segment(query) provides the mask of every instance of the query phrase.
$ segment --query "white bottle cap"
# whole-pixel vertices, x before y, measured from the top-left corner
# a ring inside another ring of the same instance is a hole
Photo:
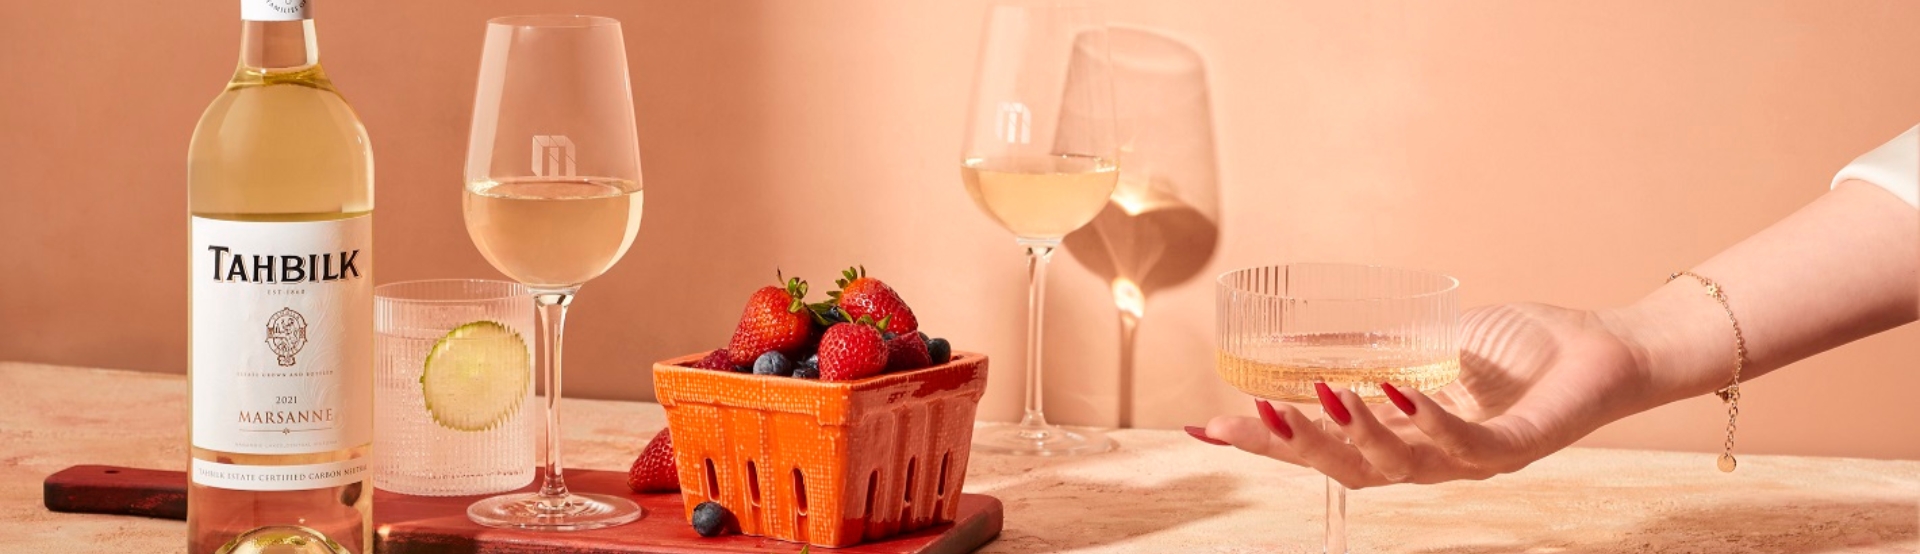
[[[310,18],[309,0],[242,0],[242,19],[249,21],[298,21]]]

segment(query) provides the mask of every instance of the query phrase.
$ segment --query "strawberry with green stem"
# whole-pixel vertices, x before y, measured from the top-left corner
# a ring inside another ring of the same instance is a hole
[[[733,366],[748,366],[768,351],[778,351],[790,358],[797,357],[810,347],[815,337],[814,321],[817,315],[804,300],[808,287],[806,282],[796,277],[789,279],[776,271],[777,277],[781,279],[781,286],[767,286],[756,291],[750,296],[726,350],[729,363]]]
[[[887,368],[889,351],[887,341],[881,336],[888,322],[884,320],[877,323],[868,317],[862,317],[851,323],[838,323],[828,328],[821,338],[818,353],[818,369],[821,381],[847,381],[861,379],[880,374]]]
[[[844,270],[841,279],[836,280],[839,290],[830,292],[831,303],[838,306],[845,315],[846,321],[856,321],[864,316],[877,321],[890,321],[888,331],[901,335],[913,333],[918,330],[917,320],[909,306],[890,286],[876,278],[868,277],[863,265]]]

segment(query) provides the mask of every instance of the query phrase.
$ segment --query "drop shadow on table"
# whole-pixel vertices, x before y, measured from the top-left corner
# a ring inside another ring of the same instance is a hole
[[[1186,525],[1193,522],[1248,508],[1252,504],[1234,498],[1234,490],[1245,485],[1232,475],[1215,473],[1185,477],[1150,486],[1132,485],[1123,480],[1095,481],[1062,476],[1042,487],[1031,481],[1014,482],[998,488],[1020,489],[1019,495],[1009,495],[993,490],[969,491],[996,495],[1006,501],[1007,527],[999,539],[1016,548],[1033,548],[1037,551],[1070,551],[1125,542],[1134,538]],[[1044,519],[1078,527],[1080,531],[1072,533],[1042,532],[1037,535],[1031,529],[1019,530],[1019,522]]]
[[[1717,505],[1655,516],[1634,529],[1605,540],[1569,541],[1549,537],[1527,543],[1453,547],[1419,550],[1423,554],[1506,554],[1520,552],[1549,552],[1575,554],[1602,554],[1680,551],[1703,554],[1764,552],[1782,554],[1810,554],[1834,552],[1853,552],[1883,544],[1920,539],[1920,503],[1879,500],[1856,502],[1818,500],[1787,503],[1779,502]]]

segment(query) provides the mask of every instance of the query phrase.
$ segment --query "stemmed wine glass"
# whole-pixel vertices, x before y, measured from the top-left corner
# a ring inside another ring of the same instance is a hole
[[[611,527],[639,519],[644,513],[635,502],[615,496],[568,492],[563,476],[558,401],[561,396],[561,341],[565,310],[582,284],[606,272],[630,248],[641,220],[643,198],[633,105],[620,22],[602,17],[557,15],[501,17],[488,22],[475,102],[465,174],[464,212],[468,233],[485,258],[501,272],[533,290],[546,378],[546,448],[544,480],[538,492],[501,495],[481,500],[469,507],[469,518],[482,525],[560,531]]]
[[[1028,254],[1030,280],[1025,414],[1019,424],[990,427],[976,433],[975,448],[988,452],[1048,456],[1103,452],[1112,449],[1112,440],[1097,432],[1066,429],[1048,424],[1042,412],[1042,313],[1048,260],[1065,235],[1088,223],[1101,210],[1114,190],[1118,177],[1110,62],[1107,54],[1106,29],[1091,8],[1080,6],[996,6],[990,11],[983,39],[962,155],[961,173],[968,191],[980,208],[1014,235]]]
[[[1381,383],[1430,393],[1458,379],[1459,370],[1458,280],[1441,274],[1374,266],[1335,264],[1295,264],[1241,269],[1220,276],[1217,287],[1217,373],[1237,389],[1260,398],[1282,402],[1317,403],[1316,383],[1351,390],[1371,404],[1386,398]],[[1346,553],[1345,488],[1327,478],[1326,553]],[[1338,433],[1324,417],[1322,427]]]

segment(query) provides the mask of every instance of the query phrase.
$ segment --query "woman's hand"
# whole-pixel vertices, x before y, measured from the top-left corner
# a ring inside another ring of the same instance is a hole
[[[1348,391],[1323,393],[1330,412],[1351,416],[1324,431],[1293,407],[1259,404],[1264,420],[1223,416],[1189,432],[1206,441],[1230,443],[1246,451],[1317,469],[1353,489],[1399,482],[1425,483],[1484,478],[1521,469],[1607,423],[1655,406],[1726,387],[1735,353],[1727,311],[1737,315],[1748,349],[1739,377],[1748,381],[1805,357],[1920,318],[1920,291],[1913,285],[1920,270],[1919,211],[1888,191],[1858,180],[1847,180],[1804,208],[1692,269],[1721,284],[1730,304],[1723,308],[1692,279],[1673,280],[1631,305],[1604,312],[1577,311],[1530,303],[1477,308],[1462,317],[1466,333],[1460,381],[1428,396],[1405,390],[1405,411],[1390,403],[1369,407]]]
[[[1655,405],[1641,358],[1609,315],[1536,304],[1512,304],[1477,308],[1463,315],[1464,338],[1459,381],[1428,396],[1411,389],[1387,392],[1404,396],[1391,403],[1367,405],[1353,392],[1320,387],[1322,402],[1330,415],[1326,430],[1293,406],[1256,401],[1262,417],[1224,416],[1214,418],[1204,429],[1205,436],[1253,453],[1316,469],[1352,489],[1399,483],[1433,483],[1463,479],[1481,479],[1518,470],[1571,444],[1604,424]]]

